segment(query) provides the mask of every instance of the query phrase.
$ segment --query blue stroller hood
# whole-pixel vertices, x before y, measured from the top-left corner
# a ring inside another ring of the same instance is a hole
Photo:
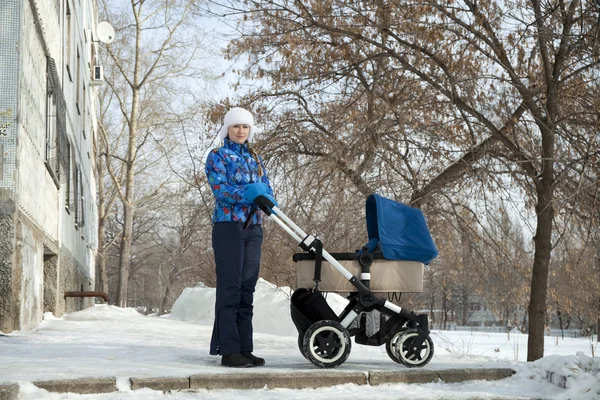
[[[429,231],[422,211],[372,193],[366,200],[366,213],[367,227],[369,240],[375,239],[379,240],[383,256],[389,260],[404,260],[417,261],[428,264],[438,256],[438,252]]]

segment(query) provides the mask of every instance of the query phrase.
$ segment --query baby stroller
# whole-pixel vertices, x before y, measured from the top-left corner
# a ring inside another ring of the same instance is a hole
[[[322,368],[332,368],[340,365],[348,358],[351,348],[350,337],[354,336],[357,344],[376,346],[385,344],[387,353],[392,360],[408,367],[421,367],[427,364],[433,356],[434,346],[429,334],[427,314],[416,314],[374,294],[390,292],[423,292],[423,264],[429,264],[438,254],[421,211],[375,194],[368,196],[366,203],[366,214],[369,242],[359,251],[352,253],[327,253],[319,239],[305,233],[280,210],[263,195],[254,200],[260,209],[294,238],[305,253],[295,254],[293,258],[297,264],[298,286],[291,299],[291,316],[299,332],[298,346],[302,355],[315,365]],[[330,308],[321,292],[347,293],[348,304],[339,316]]]

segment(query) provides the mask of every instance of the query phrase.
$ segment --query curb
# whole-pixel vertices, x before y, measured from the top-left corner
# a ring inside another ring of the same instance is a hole
[[[367,378],[367,374],[362,372],[356,372],[348,373],[328,371],[323,373],[309,373],[305,372],[295,373],[284,373],[270,374],[266,373],[256,374],[235,374],[207,375],[194,375],[190,377],[190,389],[257,389],[266,387],[270,389],[275,388],[286,388],[293,389],[326,387],[351,383],[359,385],[364,385],[368,383]]]
[[[143,388],[147,388],[155,390],[160,390],[164,392],[168,391],[177,390],[184,390],[190,388],[190,378],[171,378],[164,377],[160,378],[130,378],[131,388],[133,390],[135,390]]]
[[[373,385],[400,383],[407,384],[436,382],[453,383],[476,380],[501,380],[512,376],[516,372],[511,369],[465,369],[443,370],[414,370],[404,371],[401,373],[386,371],[371,372],[369,378],[369,385]]]
[[[82,394],[109,393],[117,390],[115,377],[111,377],[107,378],[81,378],[77,379],[55,380],[33,382],[34,385],[50,392],[54,392],[63,393],[68,392]]]
[[[368,385],[395,384],[400,383],[407,384],[437,382],[454,383],[473,380],[498,380],[510,377],[516,372],[511,369],[471,369],[425,370],[378,371],[358,372],[343,372],[327,370],[318,370],[311,372],[277,373],[231,373],[194,375],[182,378],[176,377],[129,378],[132,390],[148,388],[165,392],[192,389],[205,389],[209,390],[222,389],[236,389],[241,390],[266,388],[270,389],[277,388],[297,389],[327,387],[345,384]],[[117,391],[115,376],[106,378],[88,378],[32,382],[38,387],[48,391],[62,393],[69,392],[82,394],[105,393]],[[0,386],[0,400],[16,400],[19,388],[17,384]]]
[[[19,389],[19,385],[17,384],[10,384],[6,385],[0,385],[0,400],[16,400],[18,395]]]

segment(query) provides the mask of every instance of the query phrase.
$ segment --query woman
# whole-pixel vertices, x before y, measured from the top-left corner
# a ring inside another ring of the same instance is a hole
[[[261,366],[265,364],[265,360],[253,355],[253,329],[252,325],[253,307],[253,295],[258,277],[263,236],[262,227],[262,216],[260,210],[255,213],[246,230],[243,226],[255,205],[252,201],[259,195],[267,196],[275,204],[273,193],[261,159],[250,146],[254,131],[254,119],[250,112],[237,106],[226,113],[219,137],[223,142],[223,146],[212,150],[208,155],[205,171],[215,198],[215,208],[213,217],[212,243],[215,256],[217,281],[214,325],[210,347],[210,355],[222,355],[221,364],[228,367],[244,367]]]

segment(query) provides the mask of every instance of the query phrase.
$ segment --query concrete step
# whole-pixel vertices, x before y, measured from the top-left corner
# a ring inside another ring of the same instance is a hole
[[[117,390],[115,377],[104,377],[102,378],[86,378],[70,379],[56,380],[40,381],[32,382],[38,387],[44,389],[50,392],[66,393],[66,392],[82,394],[111,393]]]
[[[397,371],[367,371],[363,372],[335,370],[322,370],[290,372],[232,372],[213,374],[194,375],[187,377],[133,377],[129,379],[132,390],[147,388],[164,391],[204,389],[236,389],[241,390],[263,388],[287,388],[294,389],[326,387],[351,383],[358,385],[374,385],[401,383],[406,384],[436,382],[454,383],[472,380],[499,380],[512,376],[515,372],[509,368],[493,369],[474,369],[420,370],[409,369]],[[101,378],[83,378],[32,382],[37,386],[51,392],[64,393],[68,392],[84,394],[115,392],[117,388],[115,376]],[[0,400],[16,400],[18,395],[18,385],[0,385]]]
[[[11,384],[7,385],[0,385],[0,400],[16,400],[18,395],[19,390],[19,386],[16,384]]]

